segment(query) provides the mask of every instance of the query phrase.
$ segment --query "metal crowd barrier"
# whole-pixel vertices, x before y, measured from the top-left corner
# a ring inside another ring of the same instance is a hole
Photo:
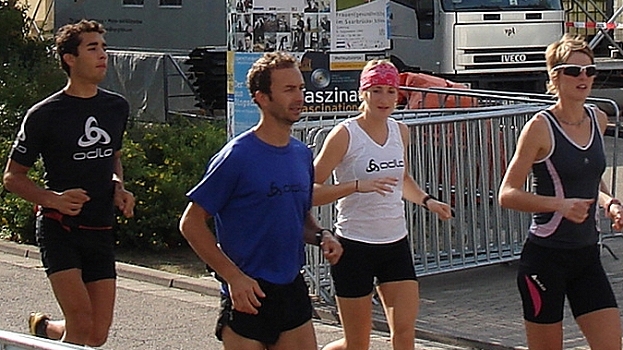
[[[475,100],[474,107],[398,110],[391,116],[409,126],[411,136],[408,157],[411,173],[421,187],[453,207],[456,217],[447,221],[438,220],[435,215],[416,205],[406,203],[405,208],[410,241],[413,245],[415,270],[421,276],[517,260],[530,225],[530,214],[501,208],[497,203],[498,189],[507,166],[514,152],[519,134],[525,123],[537,112],[556,102],[548,95],[541,95],[468,90],[404,88],[410,90],[417,90],[425,94],[442,94],[447,98],[469,98]],[[305,114],[293,129],[293,135],[307,143],[316,156],[330,130],[341,121],[358,113],[349,112]],[[304,270],[311,292],[329,304],[333,303],[333,293],[329,267],[317,247],[307,246],[307,263]],[[336,216],[335,203],[314,208],[314,213],[323,227],[332,227]],[[619,134],[618,107],[613,100],[589,98],[588,103],[606,103],[616,110],[615,136]],[[611,163],[613,193],[616,179],[616,151]],[[530,190],[531,178],[526,183],[526,189]]]
[[[88,349],[86,347],[45,339],[23,334],[0,330],[0,350],[69,350]]]

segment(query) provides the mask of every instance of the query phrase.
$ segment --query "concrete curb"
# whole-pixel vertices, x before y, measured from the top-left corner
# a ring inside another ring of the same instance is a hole
[[[26,245],[4,240],[0,240],[0,251],[10,254],[15,255],[21,256],[27,258],[40,259],[40,256],[38,248],[34,246]]]
[[[195,292],[212,296],[220,296],[220,283],[207,278],[194,278],[186,276],[120,262],[116,262],[116,267],[118,276],[163,286],[176,288]],[[40,259],[40,255],[38,247],[32,245],[20,244],[5,240],[0,240],[0,252],[21,256],[27,258]]]
[[[220,296],[220,282],[207,278],[195,278],[139,266],[118,262],[116,264],[118,277],[121,277],[168,287],[191,291],[212,296]],[[492,350],[517,350],[516,348],[454,336],[416,327],[417,338],[451,345],[471,347],[475,349]],[[38,247],[31,245],[22,244],[0,239],[0,252],[35,259],[40,259]],[[339,324],[339,319],[335,309],[316,301],[315,315],[320,321],[331,324]],[[389,328],[384,316],[373,313],[373,330],[389,333]]]
[[[186,276],[148,268],[119,262],[116,263],[118,276],[122,277],[174,288],[196,292],[202,294],[213,296],[220,296],[220,283],[207,278],[194,278]]]
[[[422,329],[416,326],[416,337],[420,339],[451,345],[460,346],[467,346],[475,349],[490,350],[527,350],[524,348],[518,348],[505,346],[500,344],[496,344],[482,341],[438,333],[428,330]]]

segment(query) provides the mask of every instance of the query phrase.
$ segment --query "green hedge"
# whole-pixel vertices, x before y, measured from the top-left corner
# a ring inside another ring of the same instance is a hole
[[[55,59],[51,51],[52,43],[51,39],[41,40],[27,36],[27,9],[21,5],[14,5],[11,1],[0,0],[0,156],[3,166],[7,158],[7,154],[19,127],[21,121],[27,109],[36,102],[58,90],[66,83],[66,76]],[[22,200],[16,196],[2,191],[0,197],[0,236],[17,241],[34,242],[34,228],[33,205]],[[31,174],[37,182],[42,172],[39,163],[33,167]]]
[[[195,119],[180,118],[175,118],[167,124],[130,124],[124,141],[123,158],[126,188],[134,193],[137,200],[134,219],[118,218],[118,246],[126,248],[138,248],[161,249],[179,245],[185,242],[179,233],[178,222],[187,202],[185,194],[202,176],[208,160],[226,141],[224,123]],[[5,0],[0,0],[0,159],[4,166],[8,153],[24,114],[30,106],[58,90],[66,83],[65,73],[61,70],[51,50],[52,40],[41,40],[27,36],[27,25],[26,8]],[[0,238],[29,243],[34,243],[34,216],[33,205],[0,188]],[[29,175],[40,184],[43,172],[41,164],[36,163]]]
[[[26,8],[19,5],[13,6],[7,1],[0,0],[0,137],[8,139],[13,138],[25,111],[36,102],[58,90],[66,83],[66,75],[61,69],[51,50],[53,43],[51,39],[41,40],[26,35],[27,25]]]
[[[168,124],[137,124],[129,127],[124,141],[122,162],[124,167],[125,186],[129,191],[133,192],[137,200],[134,218],[127,219],[118,214],[118,227],[117,246],[124,248],[135,248],[157,250],[183,245],[185,241],[178,231],[179,219],[188,202],[185,193],[201,179],[208,161],[225,142],[226,137],[223,125],[199,120],[178,119]],[[4,192],[0,204],[0,221],[2,225],[1,236],[15,241],[33,243],[34,221],[33,205],[12,194]],[[0,157],[5,160],[12,141],[6,140],[1,143]],[[31,172],[32,178],[39,179],[43,171],[38,163]]]
[[[195,120],[180,119],[168,124],[153,124],[141,125],[130,128],[126,137],[123,152],[124,175],[127,189],[134,193],[137,200],[134,219],[129,219],[119,216],[119,229],[118,244],[123,247],[133,247],[159,249],[177,246],[185,242],[178,229],[179,219],[188,202],[185,193],[202,178],[208,161],[222,146],[226,139],[224,125]]]
[[[0,230],[0,238],[4,238],[23,243],[34,243],[34,205],[11,193],[6,192],[1,185],[0,206],[0,222],[3,226]],[[4,162],[8,157],[8,153],[12,144],[13,140],[0,138],[0,158]],[[37,162],[30,170],[29,175],[38,184],[42,185],[41,175],[43,174],[42,166],[41,162]]]

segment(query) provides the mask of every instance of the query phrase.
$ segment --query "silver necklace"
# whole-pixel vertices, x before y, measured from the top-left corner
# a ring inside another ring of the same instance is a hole
[[[558,119],[560,122],[566,125],[574,126],[578,126],[584,123],[584,121],[589,117],[585,114],[583,114],[583,118],[580,121],[576,122],[569,122],[559,118]]]

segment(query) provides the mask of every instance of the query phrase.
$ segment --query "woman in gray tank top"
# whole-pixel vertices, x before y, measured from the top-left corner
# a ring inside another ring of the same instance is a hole
[[[517,148],[502,182],[499,193],[500,206],[534,214],[528,237],[523,248],[518,270],[517,283],[522,299],[528,347],[533,350],[563,348],[563,315],[564,299],[568,300],[575,319],[592,349],[621,349],[621,324],[618,308],[609,282],[600,262],[597,225],[598,206],[602,206],[617,231],[623,227],[621,202],[610,194],[601,176],[606,166],[602,135],[607,125],[607,115],[596,107],[585,105],[585,99],[589,96],[596,72],[593,53],[582,38],[567,35],[547,48],[546,58],[549,75],[548,90],[558,96],[555,105],[535,115],[524,127],[520,135]],[[524,190],[529,173],[533,174],[534,193]]]

